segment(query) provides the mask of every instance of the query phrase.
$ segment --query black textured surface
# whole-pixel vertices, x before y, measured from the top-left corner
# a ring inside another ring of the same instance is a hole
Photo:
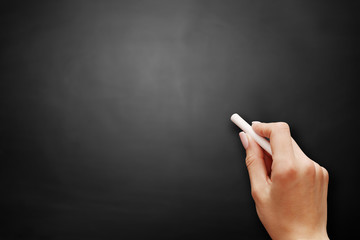
[[[359,205],[357,198],[359,163],[356,138],[359,67],[358,8],[355,2],[305,1],[162,1],[10,1],[0,3],[1,21],[0,49],[1,133],[1,218],[5,221],[0,227],[0,239],[158,239],[268,239],[267,235],[257,217],[251,196],[247,172],[244,163],[244,152],[238,138],[238,130],[228,119],[236,111],[248,121],[285,121],[290,124],[294,137],[309,156],[329,170],[330,175],[328,231],[331,239],[354,235]]]

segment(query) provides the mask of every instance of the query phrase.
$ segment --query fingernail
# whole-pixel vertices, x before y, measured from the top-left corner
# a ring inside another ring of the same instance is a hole
[[[240,132],[240,135],[239,133],[241,141],[244,148],[247,149],[249,142],[248,144],[248,139],[246,133],[244,132]]]
[[[260,121],[252,121],[252,125],[256,124],[261,123]]]

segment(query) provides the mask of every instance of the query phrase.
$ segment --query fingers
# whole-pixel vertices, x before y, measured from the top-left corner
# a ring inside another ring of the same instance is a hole
[[[264,159],[264,154],[263,150],[250,136],[243,132],[241,132],[240,135],[241,140],[246,151],[246,164],[249,174],[250,181],[253,194],[254,193],[259,191],[257,190],[264,187],[267,182],[268,175],[267,170]]]
[[[273,160],[276,161],[286,162],[290,160],[294,159],[294,153],[290,131],[288,124],[283,122],[271,123],[266,123],[254,122],[252,126],[253,130],[258,134],[262,136],[270,139],[270,143],[273,155]]]

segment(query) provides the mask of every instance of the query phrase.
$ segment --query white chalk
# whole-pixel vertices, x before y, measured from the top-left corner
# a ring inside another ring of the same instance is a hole
[[[250,135],[261,147],[271,155],[272,155],[271,147],[269,141],[255,133],[251,126],[242,118],[236,113],[231,116],[231,121],[234,123],[246,133]]]

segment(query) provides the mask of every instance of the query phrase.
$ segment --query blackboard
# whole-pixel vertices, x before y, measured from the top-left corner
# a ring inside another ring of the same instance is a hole
[[[289,123],[294,137],[306,153],[330,172],[328,206],[328,231],[331,239],[354,235],[358,207],[357,194],[359,163],[356,140],[357,126],[359,63],[357,4],[353,2],[306,1],[161,1],[5,1],[0,4],[1,31],[0,78],[1,100],[1,218],[5,221],[0,227],[0,239],[207,239],[269,239],[257,217],[244,161],[245,154],[238,137],[239,130],[228,120],[235,111],[250,122],[256,120],[267,122],[282,121]]]

